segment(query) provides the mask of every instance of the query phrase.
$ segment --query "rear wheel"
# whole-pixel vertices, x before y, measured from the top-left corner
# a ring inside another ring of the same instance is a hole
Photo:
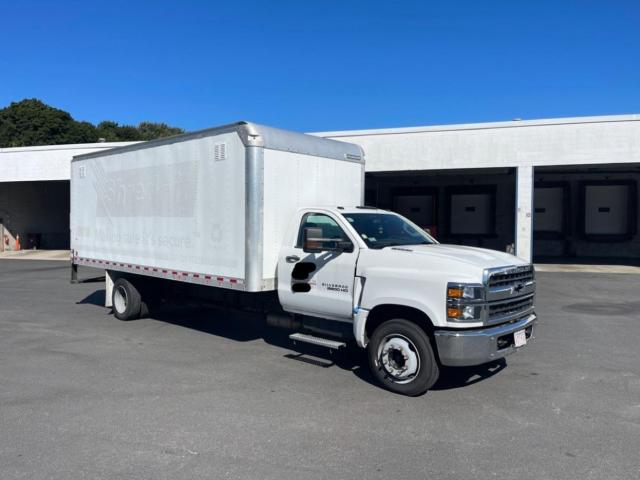
[[[119,278],[114,282],[112,296],[112,307],[115,317],[121,320],[131,320],[139,318],[141,316],[143,304],[140,293],[136,287],[131,282],[125,278]]]
[[[410,396],[416,396],[424,393],[435,384],[439,375],[438,365],[428,337],[424,330],[414,323],[403,319],[393,319],[383,323],[374,331],[368,346],[368,354],[371,371],[378,381],[386,388],[394,392]]]

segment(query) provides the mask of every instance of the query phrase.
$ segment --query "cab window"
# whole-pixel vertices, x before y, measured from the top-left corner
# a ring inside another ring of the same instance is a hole
[[[329,247],[335,247],[341,242],[352,242],[336,221],[328,215],[320,213],[308,213],[303,216],[299,230],[297,239],[296,248],[303,248],[304,238],[304,233],[306,228],[318,228],[322,230],[322,238],[327,239],[331,239],[331,242],[325,244]]]

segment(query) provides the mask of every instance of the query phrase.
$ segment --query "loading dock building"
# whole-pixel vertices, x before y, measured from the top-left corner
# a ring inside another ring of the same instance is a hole
[[[638,183],[640,179],[640,115],[624,115],[371,130],[324,132],[314,134],[362,145],[366,155],[366,203],[400,212],[434,234],[440,241],[511,251],[524,258],[538,260],[559,259],[577,262],[599,258],[640,264],[640,236],[638,232]],[[21,234],[27,245],[38,243],[43,248],[68,248],[68,197],[69,163],[73,155],[127,144],[102,143],[98,144],[0,149],[0,224],[4,225],[4,247],[11,247],[15,235]]]
[[[521,258],[582,260],[602,257],[640,263],[640,237],[638,233],[638,183],[640,179],[640,115],[624,115],[390,129],[340,132],[323,132],[318,135],[360,144],[366,152],[366,201],[371,204],[396,210],[423,226],[432,230],[441,241],[514,251]]]

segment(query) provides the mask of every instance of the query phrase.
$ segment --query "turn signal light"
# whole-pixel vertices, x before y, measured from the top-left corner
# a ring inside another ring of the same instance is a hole
[[[464,292],[463,288],[455,287],[457,288],[448,288],[447,291],[447,296],[450,298],[462,298],[463,296],[463,292]]]
[[[451,318],[457,318],[463,315],[462,314],[461,308],[455,307],[448,307],[447,310],[447,316]]]

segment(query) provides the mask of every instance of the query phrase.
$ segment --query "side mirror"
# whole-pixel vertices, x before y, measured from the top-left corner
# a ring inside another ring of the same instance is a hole
[[[353,246],[352,242],[343,240],[342,238],[323,238],[323,229],[315,227],[308,227],[304,229],[304,234],[303,251],[306,253],[335,252],[353,252]]]
[[[321,228],[313,227],[308,227],[304,229],[304,237],[303,248],[304,252],[309,253],[315,253],[323,251],[322,244],[322,235],[323,233]]]

